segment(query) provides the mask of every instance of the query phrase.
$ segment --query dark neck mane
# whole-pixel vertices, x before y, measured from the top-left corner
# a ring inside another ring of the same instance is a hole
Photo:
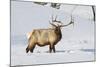
[[[55,34],[56,32],[58,39],[57,37],[58,41],[60,41],[62,37],[62,33],[60,28],[56,28],[55,30]]]

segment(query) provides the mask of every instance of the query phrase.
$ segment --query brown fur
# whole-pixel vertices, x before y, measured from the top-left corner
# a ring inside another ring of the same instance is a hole
[[[57,29],[51,28],[53,29],[41,29],[33,30],[31,35],[28,41],[28,47],[26,49],[27,54],[30,49],[30,52],[34,52],[33,51],[36,45],[40,46],[40,47],[44,46],[49,45],[49,49],[51,50],[49,50],[51,53],[52,49],[55,53],[55,46],[57,42],[61,40],[62,35],[61,32],[60,27],[55,28]]]

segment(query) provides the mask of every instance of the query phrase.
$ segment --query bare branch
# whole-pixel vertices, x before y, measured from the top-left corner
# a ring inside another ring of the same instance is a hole
[[[39,5],[44,5],[42,6],[49,4],[45,2],[32,2]]]
[[[93,18],[95,22],[95,8],[96,7],[92,6],[92,10],[93,12],[94,18]]]

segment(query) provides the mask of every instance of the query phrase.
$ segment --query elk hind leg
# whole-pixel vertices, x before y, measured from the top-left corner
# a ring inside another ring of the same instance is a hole
[[[32,54],[35,47],[35,44],[30,50],[30,51]]]
[[[26,49],[26,53],[30,52],[29,51],[29,45]]]

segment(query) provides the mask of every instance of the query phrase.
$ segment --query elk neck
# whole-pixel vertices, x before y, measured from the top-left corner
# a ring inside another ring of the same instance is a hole
[[[56,33],[58,38],[56,38],[60,41],[62,37],[62,33],[60,27],[58,27],[55,29],[55,33]]]

